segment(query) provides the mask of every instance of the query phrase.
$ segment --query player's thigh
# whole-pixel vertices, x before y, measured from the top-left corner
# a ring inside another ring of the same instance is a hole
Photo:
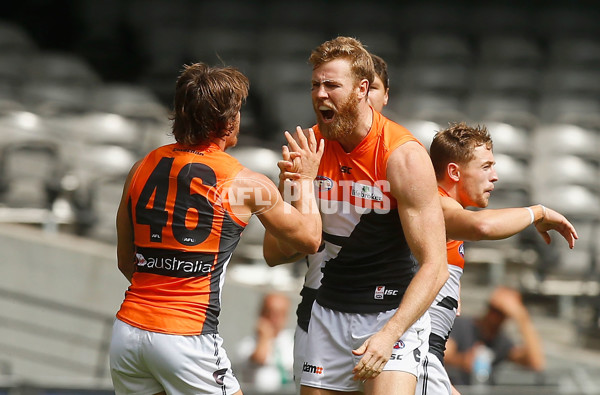
[[[429,353],[424,360],[420,370],[419,376],[417,384],[417,389],[414,395],[425,395],[429,394],[444,395],[452,395],[452,389],[449,377],[441,361],[433,354]]]
[[[368,380],[364,383],[364,395],[415,395],[417,379],[413,374],[401,371],[384,371],[374,379]]]
[[[146,360],[154,376],[163,386],[167,392],[175,394],[180,393],[208,394],[219,393],[230,395],[240,392],[240,386],[231,369],[231,362],[222,346],[223,342],[219,335],[213,334],[190,336],[178,336],[155,333],[152,338],[152,345],[145,350]]]
[[[140,339],[143,338],[146,332],[138,328],[129,325],[117,319],[114,323],[109,351],[110,371],[115,394],[147,393],[149,394],[160,393],[164,388],[147,367],[146,361],[142,358],[144,345]]]

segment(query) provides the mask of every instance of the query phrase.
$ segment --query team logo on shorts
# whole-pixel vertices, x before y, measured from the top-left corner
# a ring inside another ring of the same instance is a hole
[[[458,251],[461,257],[464,258],[464,243],[461,243],[459,247]]]
[[[312,373],[320,375],[323,374],[323,367],[321,367],[309,364],[305,362],[304,362],[302,370],[304,372]]]
[[[397,341],[393,347],[395,349],[403,349],[405,347],[405,343],[401,340]]]
[[[223,368],[213,372],[213,377],[215,381],[218,385],[223,385],[224,383],[224,378],[228,369],[227,368]]]

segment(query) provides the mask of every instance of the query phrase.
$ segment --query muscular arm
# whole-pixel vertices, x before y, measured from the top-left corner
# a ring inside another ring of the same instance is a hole
[[[396,149],[390,156],[387,172],[392,194],[398,202],[398,210],[404,233],[410,249],[420,265],[420,269],[411,282],[394,317],[384,328],[393,330],[399,336],[424,314],[449,276],[447,266],[445,226],[432,165],[426,151],[418,143],[409,142]]]
[[[272,267],[282,264],[295,262],[301,258],[306,255],[298,251],[288,244],[279,239],[273,234],[267,230],[265,232],[263,242],[263,256],[267,264]],[[279,162],[280,174],[279,189],[281,196],[285,196],[285,170],[286,163],[281,163],[286,161],[289,165],[289,152],[284,146],[283,153],[284,160]]]
[[[295,250],[305,254],[315,253],[319,249],[321,232],[321,220],[314,196],[312,180],[302,180],[297,183],[297,198],[293,205],[284,202],[275,184],[265,176],[245,168],[238,175],[234,184],[238,191],[243,191],[248,195],[243,205],[232,206],[235,213],[242,219],[249,219],[250,215],[255,214],[267,231]]]
[[[131,169],[126,179],[120,203],[118,208],[116,220],[117,236],[117,263],[119,269],[127,279],[131,282],[133,274],[135,270],[135,250],[133,233],[133,229],[128,207],[128,191],[133,175],[142,161],[138,161]]]
[[[281,241],[267,230],[265,234],[263,242],[263,255],[267,264],[272,267],[282,264],[295,262],[307,255],[297,251],[288,244]]]
[[[290,147],[286,146],[282,148],[282,160],[277,163],[280,170],[279,183],[279,191],[286,201],[296,207],[299,200],[295,199],[291,200],[288,198],[290,194],[296,195],[298,192],[297,187],[291,180],[296,180],[305,181],[314,179],[324,148],[324,141],[317,143],[312,129],[302,130],[299,126],[296,131],[296,141],[287,132],[286,135]],[[285,263],[289,263],[297,261],[306,255],[302,252],[297,250],[291,245],[282,240],[266,228],[263,243],[263,255],[266,261],[269,266],[274,266]],[[290,148],[295,152],[290,152]]]
[[[496,209],[486,209],[475,211],[465,209],[455,200],[449,197],[443,196],[441,200],[446,227],[447,237],[454,240],[472,241],[505,239],[522,231],[531,225],[531,213],[524,207]],[[546,242],[550,242],[549,230],[555,230],[565,238],[571,248],[573,248],[577,234],[573,226],[563,215],[549,208],[544,209],[541,205],[530,206],[534,214],[534,221],[536,228]]]
[[[444,222],[433,169],[428,155],[424,148],[415,142],[408,142],[395,150],[390,156],[387,167],[388,180],[390,184],[391,192],[398,202],[398,211],[406,239],[410,248],[420,265],[420,268],[408,287],[396,312],[380,331],[366,341],[355,353],[364,355],[354,370],[356,380],[374,377],[369,370],[365,371],[365,366],[379,370],[387,362],[394,342],[425,313],[448,278]]]

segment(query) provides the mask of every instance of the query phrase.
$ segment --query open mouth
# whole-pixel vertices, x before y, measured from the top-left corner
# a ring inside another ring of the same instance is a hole
[[[321,114],[323,119],[328,122],[329,121],[330,121],[334,118],[335,112],[330,108],[326,106],[322,105],[323,106],[319,106],[319,110]]]

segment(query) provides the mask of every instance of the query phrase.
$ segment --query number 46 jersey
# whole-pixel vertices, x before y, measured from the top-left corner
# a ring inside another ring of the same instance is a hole
[[[226,198],[230,181],[244,168],[238,161],[215,145],[189,147],[175,144],[158,147],[145,157],[132,178],[128,193],[128,206],[134,233],[134,242],[136,250],[136,270],[117,316],[121,320],[133,326],[146,330],[163,333],[183,335],[193,335],[217,332],[221,288],[224,282],[225,270],[246,224],[233,214]]]

